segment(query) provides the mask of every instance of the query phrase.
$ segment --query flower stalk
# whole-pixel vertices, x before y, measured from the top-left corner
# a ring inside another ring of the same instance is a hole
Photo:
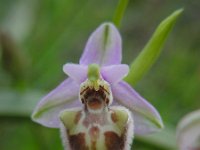
[[[113,23],[114,23],[116,27],[120,28],[120,27],[124,14],[129,2],[129,0],[119,0],[118,5],[115,11],[113,18]]]

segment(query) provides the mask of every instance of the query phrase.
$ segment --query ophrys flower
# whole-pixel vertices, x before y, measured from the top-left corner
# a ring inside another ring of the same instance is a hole
[[[128,65],[121,64],[122,53],[122,44],[120,35],[118,31],[115,26],[111,23],[104,23],[93,32],[89,39],[87,43],[84,51],[80,59],[79,64],[74,64],[68,63],[64,65],[63,70],[69,77],[40,101],[34,111],[32,116],[33,120],[43,125],[48,127],[59,128],[60,123],[59,114],[66,109],[83,106],[79,100],[79,90],[80,86],[83,82],[87,80],[88,65],[93,64],[98,64],[100,68],[99,69],[100,75],[110,86],[113,97],[113,101],[112,105],[122,105],[130,110],[134,117],[134,132],[137,134],[142,134],[154,131],[163,127],[163,124],[160,116],[156,109],[142,97],[127,83],[123,79],[128,73],[129,69]]]

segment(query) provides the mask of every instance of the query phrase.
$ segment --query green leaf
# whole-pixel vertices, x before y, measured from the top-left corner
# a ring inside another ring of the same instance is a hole
[[[151,67],[158,57],[165,42],[178,17],[179,17],[183,10],[184,9],[179,9],[174,12],[168,17],[160,23],[153,35],[149,41],[139,55],[133,62],[130,67],[130,71],[128,75],[125,79],[126,81],[132,85],[135,85],[147,72]]]
[[[115,13],[113,17],[113,23],[119,28],[121,24],[124,14],[129,2],[129,0],[119,0],[118,5],[115,11]]]

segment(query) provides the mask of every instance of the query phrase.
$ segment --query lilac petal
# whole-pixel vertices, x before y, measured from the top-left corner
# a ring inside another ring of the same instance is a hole
[[[134,116],[135,128],[135,133],[140,135],[143,134],[149,133],[159,129],[163,128],[163,123],[161,118],[159,114],[155,108],[143,98],[129,85],[125,82],[122,81],[112,86],[113,96],[115,101],[116,100],[119,104],[124,106],[131,110]]]
[[[129,69],[128,65],[122,64],[118,65],[114,65],[106,66],[101,68],[101,74],[104,79],[105,80],[112,84],[116,83],[122,80],[128,73]]]
[[[94,63],[101,65],[99,66],[104,66],[116,64],[120,64],[121,62],[121,51],[122,47],[121,38],[119,33],[115,26],[111,23],[104,23],[93,32],[88,41],[85,48],[84,52],[81,57],[80,60],[80,64],[84,65],[88,65]]]
[[[87,72],[88,66],[81,65],[77,64],[72,64],[68,63],[63,66],[63,71],[71,78],[79,84],[80,84],[84,81],[86,80],[87,76]]]
[[[176,137],[177,135],[177,143],[180,150],[199,150],[200,148],[200,110],[197,110],[187,115],[182,119],[178,125],[177,130]]]
[[[48,94],[39,102],[34,111],[32,115],[32,119],[36,122],[48,127],[58,128],[59,126],[59,116],[58,116],[61,111],[67,108],[78,106],[82,103],[78,100],[79,85],[75,83],[72,79],[69,78],[64,81],[56,88]]]

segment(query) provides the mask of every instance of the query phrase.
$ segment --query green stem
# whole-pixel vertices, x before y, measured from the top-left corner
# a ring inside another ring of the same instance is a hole
[[[128,4],[129,0],[119,0],[118,6],[117,7],[115,11],[115,13],[113,17],[113,23],[119,28],[120,27],[123,16]]]

